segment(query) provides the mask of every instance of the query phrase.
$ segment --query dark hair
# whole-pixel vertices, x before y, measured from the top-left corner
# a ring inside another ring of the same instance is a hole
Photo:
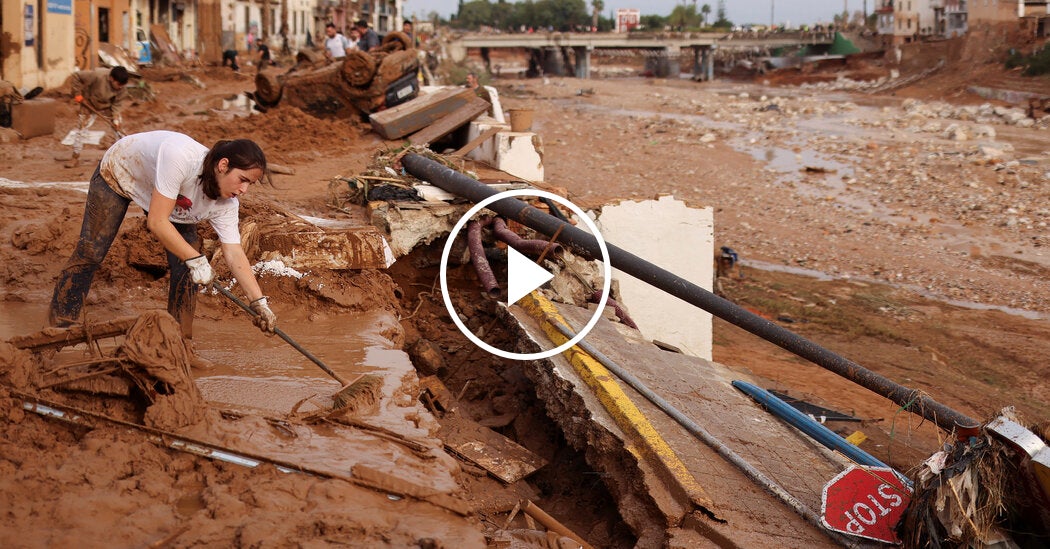
[[[220,195],[216,173],[217,164],[224,158],[228,159],[228,169],[239,169],[243,170],[256,169],[266,170],[267,163],[264,153],[255,142],[248,139],[237,139],[235,140],[220,140],[210,149],[204,159],[199,179],[202,184],[205,196],[213,200],[219,199]]]
[[[334,23],[330,22],[325,25],[326,28],[336,28],[336,26]]]
[[[129,73],[125,67],[121,66],[116,66],[111,69],[110,73],[110,77],[112,78],[120,84],[123,85],[127,84],[129,77]]]
[[[368,22],[362,19],[357,21],[356,20],[355,27],[362,28],[368,28]]]

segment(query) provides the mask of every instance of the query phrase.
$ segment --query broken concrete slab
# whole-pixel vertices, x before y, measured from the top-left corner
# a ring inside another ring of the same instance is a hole
[[[263,261],[281,261],[285,266],[299,270],[322,269],[344,270],[351,269],[385,269],[393,263],[394,255],[382,234],[374,227],[368,226],[337,229],[323,228],[307,223],[286,223],[280,226],[263,226],[254,222],[242,223],[242,240],[250,257]]]
[[[494,135],[478,144],[466,154],[467,158],[485,163],[497,169],[528,181],[542,182],[544,180],[543,151],[542,139],[533,132],[511,132],[509,125],[487,116],[482,116],[471,122],[467,140],[472,142],[487,134],[491,134],[493,129],[499,128]]]
[[[603,207],[597,221],[599,229],[606,240],[709,291],[713,285],[713,259],[714,255],[713,212],[711,208],[691,208],[685,203],[670,196],[662,196],[655,200],[627,201]],[[645,338],[671,344],[687,354],[710,360],[712,351],[712,315],[705,311],[618,270],[614,270],[614,276],[619,282],[619,303],[625,307]]]
[[[640,409],[679,456],[717,506],[718,521],[673,503],[667,488],[650,464],[638,458],[635,443],[611,418],[600,401],[562,355],[531,363],[525,372],[537,384],[537,394],[546,404],[549,416],[559,423],[569,443],[586,452],[588,463],[608,476],[606,484],[620,502],[620,513],[639,538],[638,545],[661,545],[674,538],[678,546],[699,534],[709,543],[731,539],[737,546],[780,546],[835,547],[831,539],[753,482],[740,471],[631,389],[626,388]],[[648,386],[811,509],[819,509],[821,489],[826,481],[842,470],[844,464],[834,460],[809,440],[769,416],[731,387],[732,378],[740,376],[720,365],[698,358],[661,351],[619,324],[601,320],[586,339]],[[533,352],[553,346],[534,318],[516,305],[503,310],[522,332],[521,352]],[[557,309],[574,326],[584,326],[592,312],[576,307],[558,304]]]

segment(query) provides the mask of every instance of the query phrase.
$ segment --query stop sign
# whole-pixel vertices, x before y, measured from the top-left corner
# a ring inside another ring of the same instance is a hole
[[[889,543],[900,543],[894,529],[909,504],[912,491],[896,472],[889,468],[852,466],[826,484],[823,490],[821,521],[827,528],[847,534]]]

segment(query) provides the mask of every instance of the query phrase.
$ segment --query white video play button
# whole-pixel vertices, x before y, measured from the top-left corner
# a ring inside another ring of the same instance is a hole
[[[553,274],[538,265],[512,247],[508,246],[508,267],[507,272],[508,304],[513,304],[523,297],[553,278]]]

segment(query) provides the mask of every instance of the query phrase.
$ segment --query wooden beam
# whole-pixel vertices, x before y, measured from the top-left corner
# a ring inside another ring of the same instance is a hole
[[[13,337],[8,341],[17,348],[37,351],[54,348],[60,349],[67,346],[75,345],[82,342],[125,334],[138,320],[138,316],[129,316],[99,323],[73,326],[66,328],[48,328],[34,334]]]
[[[488,129],[463,147],[453,153],[454,156],[464,156],[475,149],[503,129],[502,127],[496,126]]]
[[[465,88],[448,88],[429,94],[420,96],[395,107],[371,114],[369,118],[373,129],[385,139],[397,139],[423,129],[471,102],[476,96],[473,90]]]
[[[415,145],[425,145],[437,140],[467,123],[488,110],[491,106],[488,101],[475,96],[466,104],[434,123],[411,135],[408,140]]]

